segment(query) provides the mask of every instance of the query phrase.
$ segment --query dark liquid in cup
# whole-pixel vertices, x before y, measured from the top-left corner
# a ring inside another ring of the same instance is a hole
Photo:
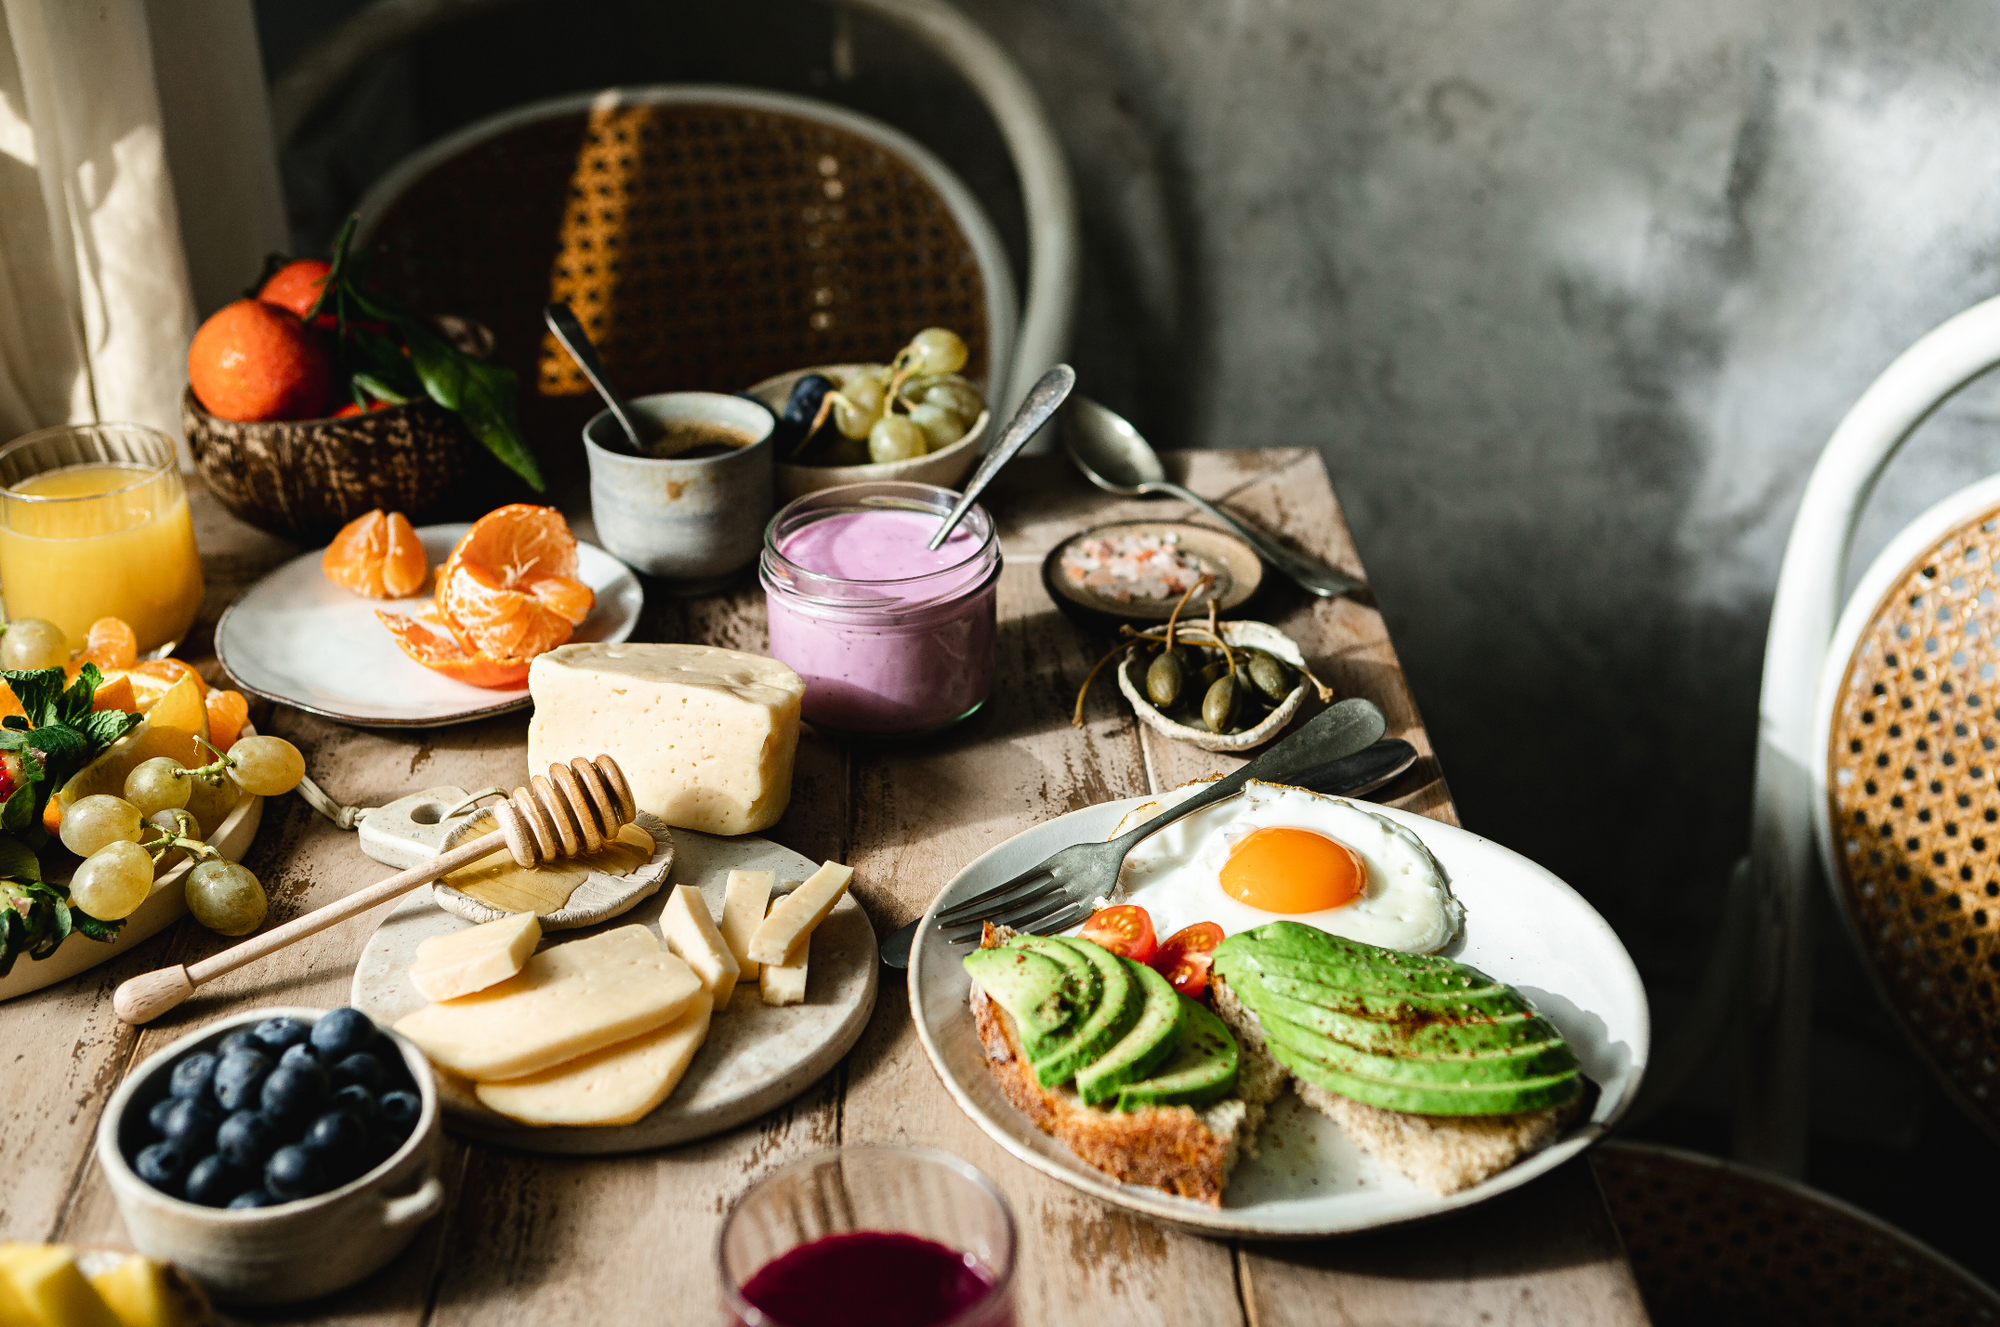
[[[990,1271],[974,1257],[913,1234],[882,1231],[858,1231],[827,1236],[792,1249],[759,1269],[741,1289],[743,1298],[786,1327],[931,1327],[950,1322],[990,1294],[995,1281]],[[1012,1327],[1013,1316],[1003,1303],[977,1321],[977,1327]]]
[[[757,441],[749,432],[723,424],[694,420],[674,420],[647,426],[642,451],[645,456],[664,459],[692,460],[727,455]]]

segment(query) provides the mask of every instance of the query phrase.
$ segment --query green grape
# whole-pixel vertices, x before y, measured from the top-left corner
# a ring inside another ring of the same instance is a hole
[[[910,362],[917,372],[931,375],[955,373],[965,365],[969,356],[965,342],[955,333],[946,328],[932,327],[918,332],[912,339],[908,347]]]
[[[923,432],[930,451],[937,451],[959,441],[967,432],[967,421],[956,412],[944,406],[924,402],[911,408],[908,418]]]
[[[881,463],[909,459],[922,456],[928,451],[928,443],[922,430],[908,416],[884,414],[873,426],[869,434],[869,455],[872,462]]]
[[[211,858],[197,864],[190,873],[185,888],[186,900],[190,911],[203,926],[227,936],[245,935],[257,928],[266,916],[268,902],[265,892],[255,875],[239,864]]]
[[[70,882],[70,902],[88,915],[103,921],[114,921],[127,917],[144,902],[154,881],[154,866],[147,852],[130,841],[112,841],[88,857],[78,869]]]
[[[885,385],[868,376],[857,375],[844,384],[840,391],[832,394],[834,401],[834,420],[836,427],[844,436],[854,439],[867,438],[874,423],[882,415],[886,394]]]
[[[193,788],[182,763],[170,757],[155,757],[142,762],[129,773],[124,784],[125,799],[137,807],[144,817],[156,812],[186,807]]]
[[[22,618],[6,623],[4,636],[0,636],[0,667],[10,670],[31,671],[62,666],[68,662],[70,655],[69,642],[63,630],[47,620],[32,618]]]
[[[137,807],[121,798],[105,794],[97,794],[83,798],[65,810],[61,820],[59,836],[64,846],[79,856],[88,858],[109,844],[121,841],[136,843],[142,835],[143,818]]]
[[[965,379],[954,374],[917,380],[907,385],[903,395],[912,404],[934,404],[950,409],[966,421],[969,427],[986,409],[984,398],[976,387]]]
[[[305,773],[304,758],[295,746],[281,738],[266,736],[241,738],[228,752],[233,763],[227,773],[246,791],[257,796],[276,796],[290,791],[298,785]]]
[[[147,823],[159,830],[185,838],[200,840],[205,837],[200,825],[196,818],[183,809],[168,809],[155,812],[147,817]],[[164,853],[155,867],[156,873],[163,873],[179,865],[186,855],[181,849],[175,848]]]
[[[234,780],[218,775],[190,777],[191,790],[187,808],[203,826],[219,827],[244,795]]]

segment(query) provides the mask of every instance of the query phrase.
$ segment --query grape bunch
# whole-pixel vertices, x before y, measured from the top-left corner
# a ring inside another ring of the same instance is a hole
[[[357,1179],[392,1157],[414,1130],[423,1111],[421,1097],[396,1046],[358,1009],[338,1008],[309,1023],[280,1015],[227,1035],[213,1050],[196,1050],[176,1060],[168,1076],[168,1095],[146,1108],[145,1127],[132,1130],[143,1143],[127,1157],[141,1179],[167,1195],[210,1207],[250,1208],[310,1197]]]
[[[949,329],[933,327],[919,331],[888,365],[865,365],[839,385],[823,374],[806,374],[795,385],[780,420],[779,441],[789,460],[803,464],[846,465],[911,459],[947,447],[961,439],[986,409],[980,390],[959,374],[969,356],[963,339]],[[834,429],[822,428],[830,419]]]
[[[196,858],[185,885],[187,905],[199,923],[226,936],[246,935],[262,923],[269,901],[255,874],[202,841],[202,828],[186,810],[197,780],[227,780],[254,796],[277,796],[296,788],[305,774],[304,758],[293,744],[272,736],[243,736],[211,764],[190,769],[171,757],[153,757],[135,766],[126,777],[122,797],[103,793],[84,797],[64,810],[58,832],[64,846],[84,859],[69,883],[70,901],[90,917],[113,922],[132,914],[150,893],[158,867],[170,855]]]

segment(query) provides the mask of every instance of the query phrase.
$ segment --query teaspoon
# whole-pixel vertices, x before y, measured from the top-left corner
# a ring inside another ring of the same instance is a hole
[[[545,322],[605,402],[622,427],[635,453],[645,455],[639,431],[625,404],[611,388],[604,367],[588,334],[567,303],[558,301],[545,306]]]

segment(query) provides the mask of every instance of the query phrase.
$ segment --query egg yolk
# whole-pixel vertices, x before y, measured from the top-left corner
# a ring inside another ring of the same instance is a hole
[[[1236,843],[1220,873],[1220,884],[1227,894],[1259,910],[1276,913],[1305,913],[1342,907],[1360,896],[1366,882],[1366,864],[1351,848],[1315,831],[1286,827],[1263,827],[1255,830]]]

